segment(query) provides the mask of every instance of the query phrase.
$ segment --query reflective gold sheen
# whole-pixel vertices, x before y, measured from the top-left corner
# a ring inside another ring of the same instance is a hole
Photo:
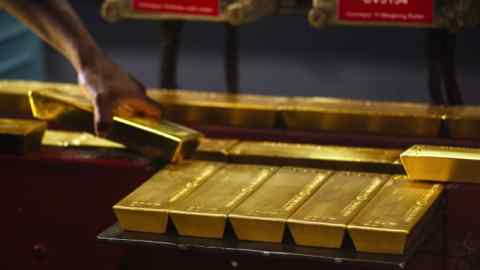
[[[186,198],[174,204],[169,210],[170,215],[180,235],[213,238],[222,238],[224,231],[228,214],[247,198],[254,191],[266,181],[278,168],[274,167],[250,165],[227,165],[211,177],[206,183],[202,185]]]
[[[182,90],[176,91],[158,90],[158,91],[148,91],[149,96],[156,101],[162,106],[162,112],[165,118],[176,122],[216,126],[226,126],[250,128],[274,128],[279,114],[278,109],[280,105],[287,101],[287,98],[280,97],[253,95],[237,95],[221,93],[197,91],[188,91]]]
[[[288,129],[352,132],[407,136],[423,136],[434,137],[438,135],[440,130],[441,122],[445,117],[445,110],[441,107],[437,107],[425,104],[393,102],[380,102],[315,97],[311,98],[291,98],[288,106],[282,109],[284,118],[287,125]]]
[[[189,161],[178,164],[168,166],[160,171],[129,195],[114,206],[113,208],[121,227],[125,230],[159,233],[163,233],[166,231],[168,219],[168,208],[173,204],[185,198],[193,191],[204,183],[210,176],[224,165],[224,163],[196,161]]]
[[[271,177],[258,189],[234,210],[228,217],[238,238],[242,240],[273,242],[280,243],[284,236],[286,222],[288,217],[323,184],[325,180],[331,172],[319,170],[291,167],[284,167],[279,170]]]
[[[194,156],[195,159],[211,160],[220,161],[227,161],[228,157],[229,150],[235,145],[239,143],[239,141],[235,139],[218,139],[204,138],[200,138],[200,143]]]
[[[31,120],[0,118],[0,153],[19,154],[23,154],[35,151],[39,149],[43,135],[47,127],[46,123],[41,121]]]
[[[380,189],[385,183],[389,177],[389,175],[348,172],[337,172],[332,175],[320,189],[288,219],[288,226],[296,243],[300,245],[333,248],[341,248],[346,231],[347,225],[355,216],[370,200]]]
[[[83,147],[106,148],[115,148],[122,149],[126,147],[122,145],[99,137],[98,137],[86,132],[75,132],[67,131],[51,130],[47,130],[44,135],[42,141],[42,145],[48,146],[61,147]]]
[[[129,148],[151,157],[159,158],[168,161],[177,162],[192,155],[196,151],[201,134],[195,131],[179,125],[166,121],[156,121],[145,118],[131,117],[126,118],[122,117],[114,117],[113,125],[108,138],[116,142],[123,144]],[[84,97],[77,95],[61,93],[61,92],[53,90],[37,92],[30,92],[29,96],[33,114],[37,118],[55,123],[60,123],[64,126],[68,126],[83,130],[91,130],[93,119],[92,106]]]
[[[438,181],[447,182],[476,183],[480,183],[480,175],[478,169],[480,165],[480,149],[442,146],[416,145],[401,154],[401,159],[407,173],[409,179],[416,180]]]
[[[417,244],[416,240],[423,238],[426,234],[427,225],[432,219],[435,213],[435,203],[441,194],[443,187],[441,184],[435,184],[414,182],[399,178],[389,180],[385,185],[370,202],[354,219],[348,226],[348,231],[354,243],[356,250],[362,252],[384,253],[391,254],[404,254],[412,246]]]
[[[301,166],[345,170],[380,172],[399,172],[404,170],[400,164],[396,163],[402,151],[398,149],[388,149],[338,146],[323,146],[304,144],[295,144],[271,142],[258,142],[244,141],[233,147],[229,153],[230,159],[234,162],[260,163],[278,165],[282,165]]]

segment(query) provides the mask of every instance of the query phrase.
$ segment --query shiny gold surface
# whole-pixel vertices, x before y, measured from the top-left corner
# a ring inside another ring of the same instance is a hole
[[[480,149],[442,146],[416,145],[401,154],[401,159],[407,173],[409,179],[416,180],[451,182],[476,183],[480,183],[480,177],[478,170],[480,163]]]
[[[287,125],[288,129],[352,132],[407,136],[424,136],[433,137],[438,136],[442,119],[446,117],[444,108],[418,103],[384,102],[365,101],[315,97],[311,98],[303,98],[297,97],[290,99],[289,105],[282,109],[284,119]]]
[[[200,138],[200,143],[194,156],[195,159],[211,160],[220,161],[227,161],[228,157],[228,153],[231,148],[235,145],[239,143],[239,140],[233,139],[218,139],[204,138]]]
[[[398,149],[387,149],[339,146],[324,146],[304,144],[295,144],[271,142],[263,142],[243,141],[233,147],[229,152],[230,159],[234,162],[263,163],[268,164],[281,165],[302,166],[333,169],[378,172],[397,172],[402,171],[401,165],[396,163],[402,151]]]
[[[177,162],[192,155],[198,146],[198,140],[202,135],[195,131],[179,125],[166,121],[154,121],[149,119],[133,117],[128,118],[118,117],[114,117],[114,122],[108,138],[124,145],[143,154],[169,161]],[[60,122],[64,126],[69,126],[82,130],[91,130],[92,121],[93,117],[91,104],[83,97],[78,95],[61,93],[52,89],[47,91],[31,92],[29,96],[33,114],[37,118],[55,123]]]
[[[450,107],[448,110],[448,116],[446,122],[449,136],[453,138],[466,139],[476,139],[480,138],[480,106],[459,106],[457,107]]]
[[[38,150],[44,133],[47,127],[46,123],[41,121],[31,120],[0,118],[0,153],[6,153],[23,154],[29,152]]]
[[[355,216],[371,199],[381,188],[390,176],[382,174],[357,173],[351,172],[337,172],[332,175],[320,189],[288,219],[288,226],[296,243],[300,245],[333,248],[341,248],[346,231],[347,225]]]
[[[48,146],[61,147],[87,147],[110,148],[115,148],[122,149],[126,147],[121,144],[116,143],[109,140],[98,137],[90,133],[84,132],[58,131],[60,130],[47,130],[44,135],[42,141],[42,145]]]
[[[395,178],[388,181],[384,186],[370,202],[354,219],[348,226],[348,231],[353,241],[357,251],[366,252],[396,254],[404,254],[411,244],[412,246],[416,238],[421,235],[424,228],[421,223],[426,223],[433,212],[434,207],[432,207],[439,197],[443,189],[442,184],[434,184],[414,182],[399,178]]]
[[[162,105],[162,112],[165,118],[177,122],[217,126],[227,126],[253,128],[273,128],[279,115],[278,107],[288,100],[283,97],[279,97],[252,95],[235,95],[222,93],[178,90],[174,91],[160,90],[156,91],[152,90],[147,93],[150,97]]]
[[[283,239],[287,218],[320,187],[331,173],[328,171],[291,167],[283,167],[270,177],[265,183],[228,215],[228,217],[238,238],[242,240],[273,242],[280,243]]]
[[[173,204],[169,211],[171,217],[180,235],[213,238],[222,238],[228,214],[233,210],[270,177],[278,168],[274,167],[250,165],[227,165],[216,173],[207,181],[183,200]]]
[[[168,220],[168,207],[177,202],[180,201],[205,182],[210,176],[224,165],[223,163],[198,161],[190,161],[168,166],[157,173],[150,179],[118,203],[113,208],[115,213],[122,228],[126,230],[159,233],[165,232]]]

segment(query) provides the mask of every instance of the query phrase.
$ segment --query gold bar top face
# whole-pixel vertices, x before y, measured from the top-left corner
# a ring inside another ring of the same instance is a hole
[[[200,143],[194,156],[194,158],[201,159],[212,160],[216,160],[227,161],[228,157],[229,150],[235,145],[239,143],[239,140],[233,139],[218,139],[204,138],[200,138]]]
[[[480,149],[443,146],[416,145],[401,154],[401,159],[409,179],[416,180],[451,182],[480,183],[480,176],[477,169],[480,164]]]
[[[278,168],[267,166],[245,165],[227,165],[216,173],[204,184],[197,189],[185,199],[174,204],[170,209],[170,214],[178,232],[182,235],[216,238],[221,238],[223,234],[227,215],[268,179]]]
[[[288,219],[288,224],[296,243],[300,245],[335,248],[340,248],[342,244],[346,230],[346,226],[354,217],[380,189],[385,183],[389,177],[388,175],[378,174],[347,172],[337,172],[332,175],[320,189]]]
[[[413,233],[413,229],[419,224],[421,220],[439,197],[443,189],[442,184],[434,184],[414,182],[399,178],[394,177],[385,184],[384,186],[370,202],[353,220],[348,226],[348,230],[351,236],[355,246],[358,251],[379,253],[404,254],[405,250],[412,239],[409,239]]]
[[[331,172],[320,170],[290,167],[283,167],[274,174],[258,189],[242,203],[232,212],[228,216],[233,226],[235,232],[240,240],[260,241],[271,242],[281,242],[283,238],[285,228],[285,224],[288,217],[323,184]]]
[[[194,190],[203,184],[207,179],[224,165],[223,163],[198,161],[190,161],[168,166],[157,173],[146,182],[114,206],[114,210],[123,229],[137,231],[162,233],[165,232],[168,218],[166,209],[173,204],[181,200],[187,196]]]
[[[90,147],[107,148],[111,148],[124,149],[125,146],[108,140],[100,137],[97,137],[92,134],[85,132],[76,132],[53,130],[47,130],[44,135],[42,141],[42,145],[48,146],[61,147]]]
[[[157,121],[146,118],[130,117],[126,118],[120,117],[114,117],[113,126],[108,138],[124,145],[143,154],[154,157],[170,161],[176,162],[191,156],[198,146],[198,140],[202,135],[194,130],[166,121]],[[40,92],[30,92],[30,102],[34,116],[40,119],[69,125],[74,124],[84,130],[89,130],[93,119],[92,106],[87,99],[82,96],[71,94],[66,94],[52,90]]]
[[[42,138],[47,127],[46,123],[41,121],[31,120],[0,118],[0,152],[14,154],[23,154],[37,150],[40,146]]]

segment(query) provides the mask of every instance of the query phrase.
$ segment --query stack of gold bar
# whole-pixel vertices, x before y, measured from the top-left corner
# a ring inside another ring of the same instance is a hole
[[[282,109],[283,117],[288,129],[301,130],[335,131],[369,133],[378,134],[409,136],[420,136],[435,137],[439,135],[442,120],[445,118],[445,111],[443,107],[438,107],[425,104],[413,103],[389,102],[381,102],[363,101],[316,97],[308,98],[298,98],[291,98],[288,105]]]
[[[448,182],[473,183],[480,183],[480,175],[477,168],[480,164],[480,149],[455,147],[441,146],[416,145],[401,154],[401,159],[407,173],[409,179],[418,180]]]
[[[413,247],[419,244],[424,237],[429,234],[426,232],[433,226],[428,226],[430,222],[434,222],[436,216],[438,217],[438,200],[443,189],[443,185],[415,182],[406,180],[401,177],[393,177],[389,181],[357,216],[347,226],[350,235],[357,251],[364,252],[396,254],[404,254]]]
[[[289,218],[288,225],[296,244],[300,245],[333,248],[341,248],[348,224],[358,213],[375,195],[389,177],[389,175],[347,172],[335,172],[318,191]]]
[[[152,157],[159,158],[168,161],[176,162],[193,155],[198,145],[198,140],[202,135],[195,131],[179,125],[166,121],[155,121],[145,118],[129,117],[131,118],[115,117],[112,129],[109,134],[109,139],[122,144],[131,149]],[[50,90],[30,92],[29,97],[34,117],[54,123],[60,123],[65,126],[82,130],[92,130],[93,109],[90,103],[82,96],[74,94],[67,94],[51,89]]]
[[[23,154],[38,150],[41,144],[41,141],[47,126],[45,122],[33,120],[8,119],[4,118],[0,118],[0,153],[6,153]]]
[[[236,95],[221,93],[193,91],[176,91],[159,90],[155,91],[149,91],[149,96],[160,104],[165,118],[179,122],[193,124],[206,124],[214,126],[226,126],[256,128],[274,128],[279,116],[278,108],[287,101],[287,98],[281,97],[250,95]]]
[[[403,169],[397,161],[399,158],[402,150],[398,149],[388,149],[357,147],[335,146],[303,144],[295,144],[272,142],[262,142],[244,141],[233,146],[229,152],[229,161],[234,162],[257,163],[275,165],[284,165],[345,170],[396,173],[402,173]]]

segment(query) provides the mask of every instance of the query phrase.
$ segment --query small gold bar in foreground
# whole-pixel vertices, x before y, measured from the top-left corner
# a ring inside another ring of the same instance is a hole
[[[435,137],[439,134],[441,123],[445,116],[445,111],[443,107],[434,106],[426,104],[414,103],[392,102],[365,101],[318,97],[306,98],[297,97],[290,99],[290,104],[281,110],[288,129],[301,130],[313,130],[343,132],[351,132],[406,136],[418,136]]]
[[[177,162],[193,155],[198,145],[198,140],[202,135],[198,132],[182,126],[166,121],[154,121],[146,118],[130,117],[132,118],[114,117],[113,125],[108,138],[142,154],[172,162]],[[37,118],[55,123],[60,123],[68,127],[83,131],[88,131],[92,130],[93,109],[90,103],[82,96],[62,93],[53,89],[39,92],[30,92],[29,96],[33,114]]]
[[[389,178],[390,175],[349,172],[337,172],[332,175],[320,189],[288,219],[288,226],[297,245],[333,248],[341,248],[346,232],[347,225],[355,216],[381,188]]]
[[[0,153],[17,154],[23,154],[38,150],[41,144],[41,141],[47,126],[45,122],[33,120],[14,119],[4,118],[0,118]]]
[[[161,90],[149,90],[148,95],[162,106],[162,112],[165,118],[177,122],[201,125],[220,126],[225,126],[245,128],[271,128],[275,127],[279,114],[278,107],[289,99],[282,97],[251,95],[245,94],[239,95],[222,93],[180,90],[175,91]]]
[[[169,209],[170,216],[179,234],[186,236],[193,236],[211,238],[222,238],[224,232],[228,214],[233,210],[270,177],[278,168],[276,167],[249,165],[227,165],[214,174],[211,178],[192,193],[185,199],[174,204]]]
[[[480,149],[443,146],[416,145],[401,154],[401,159],[409,179],[416,180],[436,181],[447,182],[476,183],[480,183],[480,175],[478,171],[480,164]]]
[[[443,188],[442,184],[433,184],[408,181],[399,177],[392,177],[370,202],[354,219],[348,226],[348,230],[357,251],[362,252],[393,254],[401,255],[406,253],[412,247],[419,244],[419,240],[426,236],[430,224],[438,212],[436,203],[442,192]]]
[[[188,161],[177,164],[169,165],[160,171],[113,207],[116,216],[121,227],[125,230],[158,233],[163,233],[166,231],[168,219],[168,207],[174,203],[181,200],[190,194],[194,190],[204,183],[209,177],[224,165],[223,163],[198,161]]]
[[[345,170],[391,173],[397,173],[403,171],[402,166],[395,162],[399,157],[402,151],[398,149],[388,149],[357,147],[338,146],[301,144],[295,144],[272,142],[265,142],[243,141],[233,147],[229,152],[229,157],[232,162],[247,163],[259,163],[275,165],[283,165],[322,168],[328,169]]]
[[[244,240],[270,242],[280,243],[284,236],[287,218],[322,185],[331,173],[330,171],[291,167],[283,167],[274,174],[258,189],[234,210],[228,217],[238,238]]]
[[[239,140],[233,139],[220,139],[204,138],[200,138],[200,142],[196,152],[193,157],[195,159],[207,160],[222,161],[228,161],[228,154],[231,148],[235,145],[239,143]]]
[[[85,132],[59,131],[61,130],[47,130],[44,135],[42,141],[42,145],[46,146],[59,147],[80,147],[107,148],[124,149],[125,146],[100,137],[94,136],[93,134]]]

